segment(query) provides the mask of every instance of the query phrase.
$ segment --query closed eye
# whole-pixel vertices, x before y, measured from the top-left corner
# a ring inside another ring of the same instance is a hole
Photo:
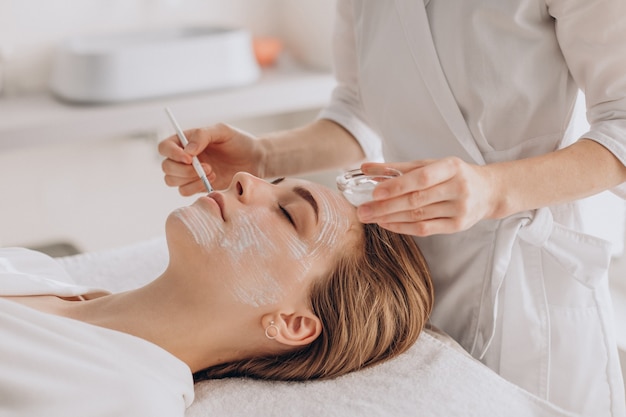
[[[279,209],[284,216],[294,227],[294,229],[296,225],[292,217],[288,211],[283,207],[279,204]]]

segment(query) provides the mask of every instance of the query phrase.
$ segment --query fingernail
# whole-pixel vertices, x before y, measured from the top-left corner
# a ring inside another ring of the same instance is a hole
[[[193,154],[195,154],[196,150],[197,150],[198,146],[195,142],[189,142],[185,147],[184,149],[186,153]]]

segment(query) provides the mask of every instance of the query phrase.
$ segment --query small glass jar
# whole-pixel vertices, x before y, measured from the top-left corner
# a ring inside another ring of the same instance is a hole
[[[372,194],[374,189],[379,183],[402,175],[400,171],[387,167],[376,167],[369,170],[369,174],[365,174],[361,169],[356,169],[348,171],[336,178],[337,187],[346,199],[352,204],[357,207],[366,202],[373,200]]]

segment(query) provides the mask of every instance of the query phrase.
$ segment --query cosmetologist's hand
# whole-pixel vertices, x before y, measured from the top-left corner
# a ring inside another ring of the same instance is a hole
[[[191,129],[184,131],[189,143],[183,150],[181,142],[175,134],[160,142],[158,148],[160,154],[166,158],[162,164],[162,169],[165,174],[164,181],[169,186],[178,187],[181,195],[187,196],[206,191],[192,165],[192,157],[196,154],[212,186],[217,189],[222,189],[228,186],[234,174],[241,171],[245,171],[257,176],[263,177],[261,165],[263,152],[258,140],[251,135],[224,124],[219,124],[205,128]]]
[[[357,210],[358,218],[365,223],[377,223],[382,227],[395,232],[417,236],[452,233],[468,229],[482,219],[491,217],[494,210],[494,184],[486,167],[469,164],[458,158],[451,157],[444,159],[382,164],[366,163],[361,166],[366,173],[369,167],[380,165],[395,168],[402,172],[402,176],[381,183],[373,190],[374,201],[363,204]]]

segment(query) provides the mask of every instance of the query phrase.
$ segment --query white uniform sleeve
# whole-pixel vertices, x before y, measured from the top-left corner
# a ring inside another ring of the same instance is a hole
[[[357,66],[357,50],[354,29],[353,8],[351,0],[338,0],[333,39],[333,50],[334,68],[337,85],[333,91],[330,104],[321,112],[318,118],[331,120],[341,125],[355,137],[364,151],[367,161],[382,161],[381,142],[377,134],[368,126],[362,105],[359,88]]]
[[[581,137],[593,140],[603,145],[617,157],[622,163],[626,165],[626,0],[546,0],[550,13],[556,20],[556,30],[559,43],[573,78],[586,96],[587,118],[590,124],[590,130]],[[626,199],[626,182],[612,191]]]

